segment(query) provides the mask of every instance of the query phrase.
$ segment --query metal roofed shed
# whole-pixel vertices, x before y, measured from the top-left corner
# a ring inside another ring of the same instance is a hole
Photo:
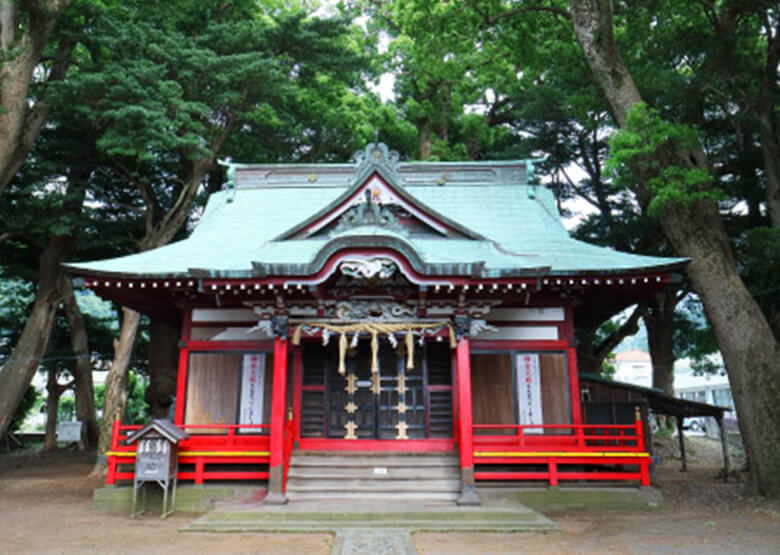
[[[719,427],[724,463],[724,481],[729,477],[730,465],[726,434],[723,422],[724,413],[733,409],[674,397],[657,388],[650,388],[606,379],[596,375],[582,372],[580,376],[583,400],[590,404],[605,403],[620,404],[618,403],[644,404],[656,414],[675,417],[677,427],[683,471],[687,470],[687,461],[684,442],[683,420],[690,417],[707,416],[715,418]],[[649,434],[650,427],[646,420],[645,428]]]

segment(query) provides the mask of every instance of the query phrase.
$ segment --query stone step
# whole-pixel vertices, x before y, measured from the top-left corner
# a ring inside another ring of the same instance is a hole
[[[383,502],[398,501],[452,501],[457,499],[461,488],[459,459],[451,454],[393,454],[356,452],[348,453],[341,452],[294,453],[290,462],[287,484],[287,498],[297,501],[337,499],[352,502],[370,499]]]
[[[450,467],[425,467],[427,468],[374,466],[364,467],[332,467],[306,466],[290,466],[288,474],[288,480],[307,479],[371,479],[380,481],[393,479],[402,480],[460,479],[460,473],[458,468]]]
[[[348,524],[350,528],[374,529],[379,528],[398,528],[431,531],[437,530],[448,531],[479,532],[537,532],[557,530],[557,526],[548,519],[536,521],[499,522],[470,521],[444,522],[435,520],[399,521],[378,523],[374,522],[357,522]],[[184,526],[181,531],[206,532],[294,532],[298,531],[313,532],[326,532],[344,528],[344,522],[298,521],[297,523],[249,520],[224,522],[214,521],[195,521]]]
[[[287,498],[291,501],[301,501],[324,500],[333,501],[337,500],[348,501],[378,501],[387,502],[410,501],[456,501],[461,493],[446,491],[382,491],[345,491],[341,490],[325,491],[290,491],[288,487]]]
[[[418,468],[429,467],[450,467],[459,468],[459,458],[451,456],[406,456],[390,455],[386,456],[357,454],[353,456],[340,454],[336,455],[324,455],[294,454],[290,460],[290,468],[301,467],[330,467],[343,468],[380,466],[385,467],[414,467]]]
[[[429,502],[412,504],[404,502],[387,502],[378,507],[376,503],[357,501],[346,504],[335,501],[302,501],[295,504],[264,506],[247,510],[244,505],[234,506],[223,506],[202,518],[212,521],[282,521],[293,523],[300,521],[310,521],[347,523],[417,521],[439,521],[447,523],[455,521],[472,521],[512,523],[518,521],[532,521],[540,514],[521,505],[511,510],[502,510],[493,508],[483,509],[461,506],[445,501],[433,503]]]
[[[308,479],[304,480],[288,480],[287,492],[371,492],[459,492],[461,485],[460,480],[427,480],[423,481],[413,480],[395,480],[391,479],[381,480],[359,480]]]

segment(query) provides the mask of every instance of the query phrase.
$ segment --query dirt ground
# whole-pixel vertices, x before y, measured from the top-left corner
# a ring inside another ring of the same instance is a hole
[[[547,513],[561,528],[560,532],[545,534],[416,533],[415,542],[420,552],[426,554],[493,553],[780,553],[780,505],[745,497],[743,481],[724,483],[716,477],[720,462],[715,460],[718,444],[702,438],[692,438],[690,472],[679,473],[679,462],[673,459],[673,448],[665,444],[659,446],[668,451],[663,466],[656,471],[654,481],[665,495],[665,508],[657,511],[608,512],[602,511]],[[330,552],[332,537],[326,534],[235,534],[179,533],[178,529],[195,515],[176,513],[164,521],[154,516],[131,520],[125,515],[91,512],[90,505],[92,490],[101,485],[102,479],[88,476],[93,466],[83,454],[63,451],[46,455],[0,455],[0,553],[266,553],[325,554]]]

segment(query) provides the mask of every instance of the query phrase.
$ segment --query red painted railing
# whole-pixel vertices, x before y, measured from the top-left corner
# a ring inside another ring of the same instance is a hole
[[[194,471],[179,469],[178,478],[185,480],[192,479],[199,485],[205,480],[236,480],[249,479],[256,480],[268,478],[268,471],[237,471],[207,470],[205,465],[266,464],[269,458],[269,424],[202,424],[179,426],[189,433],[190,437],[181,441],[179,445],[179,463],[194,464]],[[134,463],[136,445],[124,445],[125,440],[134,432],[143,427],[139,425],[123,425],[117,420],[113,424],[110,450],[107,454],[108,465],[107,484],[115,484],[116,480],[133,479],[133,471],[119,471],[119,465],[130,465]]]
[[[540,448],[563,449],[569,452],[606,452],[610,451],[629,452],[641,452],[645,451],[644,434],[641,420],[637,420],[634,424],[624,425],[569,424],[523,425],[483,424],[473,424],[474,436],[474,451],[489,449],[493,450],[498,447],[516,450],[525,450],[532,451]],[[489,433],[501,430],[506,433]]]
[[[475,473],[476,480],[544,480],[555,486],[561,480],[638,480],[641,486],[649,486],[649,455],[645,451],[644,431],[641,420],[636,420],[634,424],[622,425],[567,424],[563,425],[523,425],[481,424],[473,426],[474,461],[479,467]]]

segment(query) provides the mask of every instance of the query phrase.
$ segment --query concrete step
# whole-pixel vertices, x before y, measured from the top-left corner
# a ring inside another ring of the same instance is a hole
[[[303,492],[312,491],[335,492],[343,491],[348,492],[412,492],[416,491],[437,492],[459,492],[461,485],[460,480],[427,480],[423,481],[415,480],[359,480],[308,479],[304,480],[288,480],[287,492]]]
[[[243,504],[223,506],[187,525],[182,530],[195,531],[233,532],[246,531],[329,531],[349,529],[383,529],[394,528],[413,530],[513,531],[545,531],[557,529],[555,524],[539,513],[521,504],[516,503],[509,506],[477,507],[459,506],[450,501],[398,502],[377,500],[373,501],[361,497],[338,500],[306,500],[271,506]]]
[[[362,467],[331,467],[309,466],[291,466],[288,473],[288,479],[356,479],[389,480],[420,480],[443,479],[460,479],[459,467],[433,467],[421,468],[376,466]]]
[[[345,491],[341,490],[329,491],[290,491],[288,487],[287,498],[291,501],[310,501],[315,500],[340,501],[380,501],[384,502],[415,501],[456,501],[461,493],[444,491],[438,492],[425,490],[419,491]]]
[[[386,467],[413,467],[417,468],[434,467],[450,467],[459,468],[459,458],[452,456],[423,456],[411,455],[407,456],[393,455],[386,456],[357,454],[353,455],[345,455],[341,454],[336,455],[330,454],[325,455],[295,454],[291,457],[290,467],[325,467],[344,468],[381,466]]]
[[[286,490],[288,498],[295,501],[337,499],[351,502],[369,499],[383,502],[396,501],[452,501],[457,499],[461,488],[460,471],[458,458],[450,454],[391,454],[355,452],[351,453],[340,452],[294,453],[291,459]]]
[[[491,509],[483,510],[466,508],[447,502],[422,505],[403,503],[407,510],[386,510],[387,506],[400,505],[402,503],[384,503],[381,511],[367,506],[367,502],[359,502],[346,504],[333,502],[302,501],[295,506],[291,505],[269,507],[265,506],[261,509],[245,510],[223,507],[208,514],[206,519],[210,521],[261,521],[276,522],[283,521],[293,524],[300,521],[310,521],[348,523],[389,523],[403,521],[440,521],[445,523],[461,521],[503,522],[509,524],[520,521],[534,521],[540,514],[520,505],[520,510],[500,511]],[[305,511],[297,510],[300,505],[308,505]]]
[[[553,531],[558,529],[554,523],[542,517],[544,520],[532,521],[501,522],[467,521],[449,522],[420,520],[416,521],[370,522],[357,522],[348,524],[348,528],[363,528],[367,529],[388,528],[396,528],[431,531],[494,532],[540,532]],[[196,521],[184,526],[181,531],[216,532],[327,532],[346,528],[343,522],[299,521],[294,523],[249,520],[247,521],[215,522],[207,522]]]

